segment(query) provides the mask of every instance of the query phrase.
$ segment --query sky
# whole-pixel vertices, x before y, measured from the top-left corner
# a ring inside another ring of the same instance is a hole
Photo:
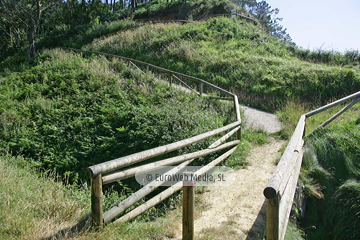
[[[316,50],[320,49],[325,50],[333,50],[341,52],[348,50],[360,50],[360,0],[265,0],[273,9],[277,8],[281,9],[277,17],[284,18],[280,23],[287,31],[295,44],[304,49]]]

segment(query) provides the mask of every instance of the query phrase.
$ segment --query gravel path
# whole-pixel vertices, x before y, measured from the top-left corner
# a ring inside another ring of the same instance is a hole
[[[250,164],[246,169],[241,169],[237,171],[237,177],[235,183],[229,186],[221,187],[213,187],[209,188],[209,192],[204,193],[201,198],[208,207],[208,210],[201,212],[201,216],[195,221],[195,229],[196,239],[207,236],[207,232],[218,232],[212,235],[212,239],[263,239],[265,220],[265,209],[263,206],[265,199],[262,192],[276,167],[275,161],[280,155],[279,151],[285,143],[284,141],[277,141],[271,138],[271,143],[255,148],[251,151],[248,160]],[[225,233],[227,237],[223,237]]]
[[[263,111],[253,108],[246,106],[241,106],[241,108],[244,112],[245,118],[245,125],[247,125],[253,128],[260,129],[262,129],[270,133],[273,133],[278,132],[283,129],[283,125],[275,115],[271,113]]]
[[[283,125],[279,120],[276,115],[275,115],[271,113],[260,110],[250,107],[242,105],[240,105],[240,107],[244,113],[245,117],[244,121],[245,125],[258,129],[262,129],[268,132],[269,133],[273,133],[278,132],[283,129]],[[191,90],[186,87],[176,84],[172,84],[177,88],[181,89],[184,91],[188,93],[189,93],[195,90]],[[166,82],[165,81],[159,79],[157,80]],[[206,96],[206,93],[202,95]]]

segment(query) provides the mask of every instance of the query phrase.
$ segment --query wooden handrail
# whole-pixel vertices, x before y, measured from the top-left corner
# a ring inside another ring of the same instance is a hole
[[[321,112],[326,110],[330,108],[345,102],[353,99],[358,98],[360,97],[360,91],[353,94],[336,101],[332,103],[328,104],[324,106],[309,112],[305,114],[306,118],[310,117]]]
[[[103,177],[103,185],[130,177],[135,176],[135,174],[138,174],[149,171],[157,167],[162,166],[171,166],[188,160],[205,156],[222,150],[230,147],[235,146],[241,141],[236,140],[224,144],[219,146],[215,148],[201,150],[194,152],[166,159],[146,164],[141,166],[118,172],[113,173]]]
[[[162,184],[162,183],[163,182],[154,180],[152,183],[145,186],[120,203],[116,206],[113,207],[109,210],[103,214],[104,221],[105,225],[114,219],[120,214],[137,202],[149,194]],[[186,161],[181,164],[176,168],[174,168],[169,171],[165,173],[165,175],[169,175],[177,173],[179,171],[185,167],[193,161],[193,159]]]
[[[299,153],[301,149],[301,141],[303,137],[305,126],[305,115],[302,115],[299,120],[296,128],[283,154],[278,164],[276,169],[268,183],[267,187],[264,190],[264,194],[267,199],[275,199],[279,192],[282,182],[286,182],[290,175],[290,171],[296,163],[290,160],[295,152]]]
[[[113,160],[88,167],[88,172],[90,177],[94,177],[99,174],[107,173],[118,169],[127,166],[140,162],[147,159],[171,152],[198,142],[210,137],[231,129],[240,125],[242,122],[238,121],[231,124],[225,126],[202,134],[186,139],[173,143],[147,150],[137,153],[123,157],[119,158]]]
[[[131,211],[127,213],[123,216],[115,221],[116,222],[123,222],[128,221],[134,218],[143,212],[156,205],[159,201],[159,200],[163,200],[167,198],[176,192],[180,190],[181,190],[182,184],[183,183],[179,182],[178,183],[170,187],[149,200]],[[194,175],[201,175],[205,173],[211,169],[209,168],[215,166],[218,164],[229,156],[235,151],[237,147],[233,147],[233,148],[222,155],[194,173]]]
[[[266,240],[282,240],[284,239],[287,226],[294,196],[299,175],[302,162],[304,138],[306,119],[309,117],[350,100],[356,99],[355,100],[317,128],[318,129],[325,126],[358,102],[360,101],[360,92],[358,92],[353,94],[302,115],[292,136],[278,164],[276,169],[263,193],[267,200],[266,221]]]

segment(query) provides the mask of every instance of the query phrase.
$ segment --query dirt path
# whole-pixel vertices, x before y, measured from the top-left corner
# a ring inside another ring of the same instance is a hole
[[[270,138],[270,143],[252,149],[249,155],[248,160],[250,164],[246,169],[237,170],[237,177],[235,181],[232,185],[223,187],[208,187],[208,191],[200,195],[201,201],[206,210],[196,214],[197,218],[195,221],[195,239],[262,239],[264,228],[265,219],[263,190],[276,167],[275,162],[277,158],[281,155],[279,151],[285,143],[284,141],[277,141],[273,138]],[[175,239],[181,239],[181,228],[177,235]]]

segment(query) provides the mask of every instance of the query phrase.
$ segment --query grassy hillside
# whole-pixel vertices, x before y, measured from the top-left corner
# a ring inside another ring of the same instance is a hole
[[[235,5],[232,1],[224,0],[189,1],[185,4],[181,1],[176,1],[166,2],[159,0],[155,0],[143,4],[139,4],[134,13],[129,9],[125,9],[118,12],[109,16],[114,20],[119,19],[125,18],[130,16],[134,19],[143,19],[162,20],[160,21],[169,20],[198,20],[206,17],[213,14],[222,14],[229,13],[233,9],[237,9],[241,10],[241,8]]]
[[[93,57],[87,58],[57,50],[43,52],[34,67],[28,67],[17,73],[10,73],[3,78],[0,87],[0,99],[2,103],[0,109],[0,150],[4,153],[24,156],[28,161],[45,170],[51,169],[64,176],[70,177],[72,182],[79,176],[84,181],[86,167],[136,152],[181,140],[219,127],[231,121],[232,106],[209,98],[200,98],[194,94],[186,94],[164,83],[158,82],[150,75],[146,76],[136,70],[130,68],[120,60]],[[200,147],[210,144],[205,141],[195,146]]]
[[[360,89],[360,74],[359,65],[352,65],[342,66],[330,64],[316,64],[301,60],[297,56],[299,51],[296,47],[287,45],[268,35],[258,26],[243,21],[221,17],[210,19],[203,22],[190,23],[183,25],[174,23],[168,24],[151,24],[125,31],[109,37],[97,40],[82,49],[101,51],[130,57],[194,76],[199,77],[236,92],[241,102],[268,109],[278,109],[290,98],[317,104],[323,104],[332,99],[336,99]]]

